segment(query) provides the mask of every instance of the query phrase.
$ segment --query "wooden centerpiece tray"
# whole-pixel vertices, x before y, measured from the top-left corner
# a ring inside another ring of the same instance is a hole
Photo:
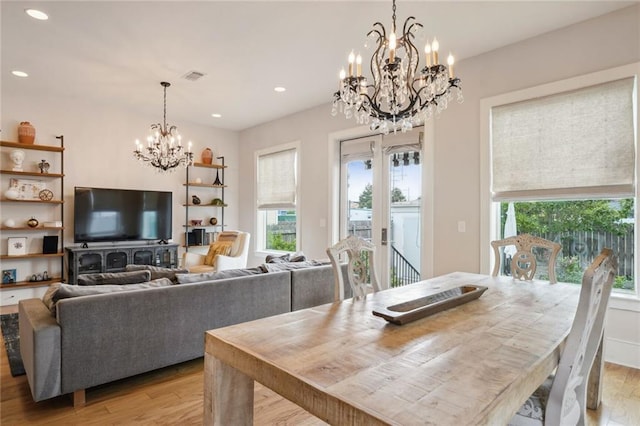
[[[395,324],[400,325],[449,309],[479,298],[488,288],[484,286],[474,285],[464,285],[440,292],[386,307],[373,310],[373,314]]]

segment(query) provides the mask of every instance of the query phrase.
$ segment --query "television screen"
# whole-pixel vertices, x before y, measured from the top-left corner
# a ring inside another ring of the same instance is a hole
[[[148,240],[167,240],[172,238],[172,192],[167,192],[81,187],[75,187],[74,208],[74,242],[102,242]]]

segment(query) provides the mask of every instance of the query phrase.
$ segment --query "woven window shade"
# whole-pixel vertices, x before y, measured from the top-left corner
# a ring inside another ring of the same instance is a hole
[[[491,117],[492,192],[494,201],[510,200],[576,198],[591,197],[634,196],[635,155],[634,114],[634,95],[635,78],[627,78],[577,90],[492,108]]]
[[[258,191],[257,200],[259,209],[284,209],[295,208],[296,204],[296,149],[291,149],[264,155],[261,155],[258,159],[258,180],[257,185]]]

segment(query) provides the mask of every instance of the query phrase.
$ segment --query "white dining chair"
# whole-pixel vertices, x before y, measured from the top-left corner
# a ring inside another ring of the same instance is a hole
[[[334,298],[337,301],[344,299],[344,280],[340,260],[341,254],[346,254],[347,265],[347,278],[351,288],[354,298],[364,298],[368,292],[376,292],[381,290],[375,269],[375,246],[371,243],[357,236],[351,235],[326,250],[334,270],[335,295]]]
[[[518,426],[541,425],[585,425],[588,377],[602,338],[606,311],[617,267],[617,261],[611,249],[604,248],[584,273],[577,311],[555,374],[546,381],[525,403],[511,420],[508,425]]]
[[[519,235],[493,241],[491,243],[494,255],[494,266],[492,276],[497,276],[502,264],[502,258],[499,252],[499,247],[515,246],[517,252],[512,256],[511,267],[511,271],[513,279],[520,279],[529,281],[533,279],[537,268],[537,261],[532,249],[538,247],[549,250],[548,270],[549,282],[553,284],[557,282],[555,271],[556,260],[562,248],[561,244],[528,234],[519,234]]]

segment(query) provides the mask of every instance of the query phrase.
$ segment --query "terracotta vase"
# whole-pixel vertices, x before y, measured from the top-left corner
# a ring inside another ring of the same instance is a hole
[[[18,127],[18,142],[24,144],[33,144],[35,140],[36,131],[34,127],[28,121],[20,122],[20,124]]]
[[[213,154],[212,150],[209,148],[205,148],[202,152],[201,156],[202,162],[202,163],[207,164],[212,164]]]

